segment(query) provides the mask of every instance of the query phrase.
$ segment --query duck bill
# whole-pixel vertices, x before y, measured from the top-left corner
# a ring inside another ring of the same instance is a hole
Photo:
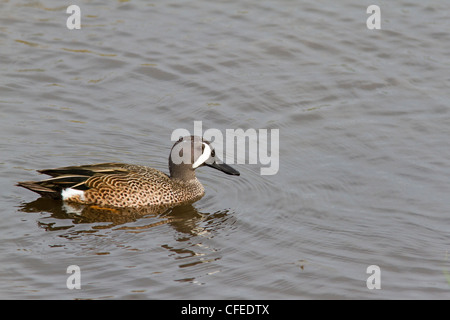
[[[235,175],[239,176],[241,174],[236,170],[234,169],[230,166],[224,163],[219,164],[215,162],[214,162],[210,164],[205,163],[205,165],[221,171],[227,174],[231,175]]]

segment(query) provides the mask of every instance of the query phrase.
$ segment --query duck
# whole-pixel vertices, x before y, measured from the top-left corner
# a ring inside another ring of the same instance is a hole
[[[240,176],[239,171],[224,163],[217,157],[211,142],[200,137],[191,135],[179,138],[172,147],[169,157],[169,174],[147,166],[112,162],[38,170],[36,171],[51,177],[40,181],[24,181],[16,184],[37,193],[42,197],[60,200],[71,203],[104,207],[135,208],[157,206],[174,206],[194,203],[203,197],[206,191],[196,176],[195,170],[201,167],[206,166],[216,169],[226,174]]]

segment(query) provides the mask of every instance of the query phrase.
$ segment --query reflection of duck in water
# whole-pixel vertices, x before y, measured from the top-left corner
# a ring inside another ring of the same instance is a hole
[[[74,203],[112,207],[128,207],[137,208],[149,206],[173,206],[195,202],[204,196],[204,189],[201,183],[196,178],[195,169],[204,165],[209,166],[231,175],[239,175],[238,171],[225,164],[221,163],[215,155],[215,151],[208,141],[196,136],[187,136],[178,140],[172,148],[169,158],[169,164],[170,176],[158,170],[144,166],[115,163],[107,163],[39,170],[39,172],[52,176],[48,180],[19,182],[18,185],[38,193],[44,197],[63,200]]]
[[[177,206],[173,207],[163,206],[158,206],[135,208],[124,208],[102,207],[95,205],[82,205],[74,203],[66,203],[59,200],[55,200],[46,198],[39,198],[31,202],[22,204],[20,211],[32,213],[37,212],[41,213],[46,212],[50,213],[52,218],[62,221],[55,224],[55,220],[52,219],[47,222],[46,216],[39,220],[38,225],[48,231],[55,231],[69,229],[77,225],[86,223],[90,225],[87,230],[82,229],[76,232],[75,235],[86,232],[90,234],[93,230],[115,228],[115,230],[127,230],[133,233],[145,232],[145,231],[161,225],[169,225],[179,232],[193,236],[208,233],[213,230],[224,227],[223,222],[234,219],[227,209],[222,210],[211,213],[200,212],[191,204]],[[66,224],[61,220],[71,220],[73,223]],[[132,222],[138,221],[142,221],[136,225]],[[130,223],[130,225],[124,225]]]

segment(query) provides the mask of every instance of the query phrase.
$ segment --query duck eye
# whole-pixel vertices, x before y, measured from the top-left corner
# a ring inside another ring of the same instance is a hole
[[[212,150],[211,155],[211,157],[215,157],[215,150]]]

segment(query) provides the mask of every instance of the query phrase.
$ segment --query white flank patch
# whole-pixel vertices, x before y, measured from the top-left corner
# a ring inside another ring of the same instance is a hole
[[[85,200],[84,191],[80,190],[72,189],[73,188],[69,188],[62,190],[62,193],[61,193],[63,201],[64,200],[69,200],[74,197],[77,196],[79,196],[80,200],[84,201]]]
[[[205,146],[204,151],[200,157],[196,160],[192,166],[193,169],[195,169],[205,162],[207,160],[210,158],[212,150],[211,149],[209,145],[205,143],[202,144]]]

